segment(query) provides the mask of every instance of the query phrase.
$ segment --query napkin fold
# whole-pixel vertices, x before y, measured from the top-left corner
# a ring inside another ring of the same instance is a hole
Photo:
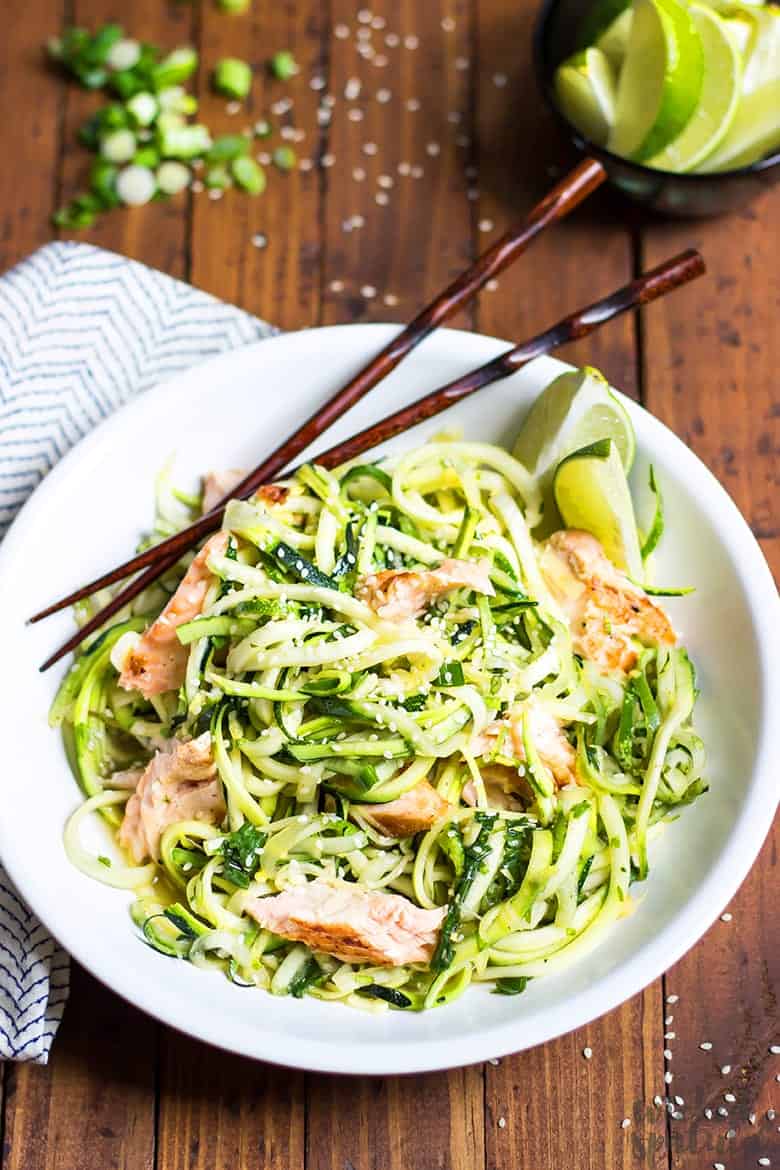
[[[276,331],[266,323],[162,273],[108,251],[79,243],[57,242],[44,246],[0,278],[0,540],[25,500],[55,463],[99,422],[132,397],[204,359],[272,335]],[[0,864],[0,1058],[45,1064],[69,995],[69,959],[21,900]]]

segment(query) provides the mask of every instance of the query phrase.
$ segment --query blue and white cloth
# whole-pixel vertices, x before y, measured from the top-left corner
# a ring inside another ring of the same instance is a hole
[[[53,465],[97,423],[136,394],[206,358],[273,334],[273,327],[192,287],[113,253],[78,243],[58,242],[43,247],[0,278],[0,539],[23,503]],[[69,984],[69,958],[23,904],[0,865],[0,1058],[45,1063],[67,1000]]]

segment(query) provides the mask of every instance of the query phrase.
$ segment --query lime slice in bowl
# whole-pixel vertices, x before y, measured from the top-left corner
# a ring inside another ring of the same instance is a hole
[[[729,130],[717,149],[699,165],[698,170],[705,173],[726,171],[749,165],[780,149],[780,78],[742,97]]]
[[[698,4],[691,4],[690,13],[701,39],[704,55],[704,76],[700,99],[694,113],[681,133],[658,154],[647,160],[647,165],[667,171],[684,172],[692,170],[715,149],[725,136],[734,118],[740,98],[742,77],[742,58],[733,43],[723,20],[709,8]]]
[[[656,155],[681,133],[696,109],[701,94],[704,72],[704,54],[700,36],[687,6],[680,0],[634,0],[633,16],[625,60],[619,77],[616,117],[608,142],[609,149],[619,155],[641,161]]]
[[[615,70],[619,71],[623,64],[627,49],[633,17],[633,9],[629,6],[607,28],[596,41],[596,45],[606,56]]]
[[[635,581],[642,581],[644,572],[633,506],[625,470],[615,443],[611,440],[604,439],[576,451],[563,460],[556,470],[553,483],[555,502],[566,527],[588,531],[600,541],[608,558]]]
[[[780,6],[770,4],[760,7],[750,8],[749,15],[755,23],[755,33],[746,58],[743,83],[743,93],[747,95],[772,82],[780,79]]]
[[[618,19],[631,9],[632,0],[595,0],[582,21],[579,32],[579,44],[584,48],[596,44],[606,31],[612,27]]]
[[[606,142],[615,117],[616,83],[612,68],[604,54],[598,48],[588,48],[568,59],[556,71],[554,82],[555,93],[560,109],[572,124],[590,140],[600,145]]]

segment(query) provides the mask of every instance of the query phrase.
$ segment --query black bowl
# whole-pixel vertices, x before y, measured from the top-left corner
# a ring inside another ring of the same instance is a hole
[[[741,169],[711,174],[678,174],[654,169],[618,156],[586,139],[562,114],[555,99],[553,80],[556,67],[581,46],[576,41],[584,17],[592,7],[593,0],[547,0],[541,7],[534,34],[534,59],[537,78],[547,103],[566,136],[581,154],[597,158],[605,168],[612,184],[633,200],[664,214],[680,216],[711,216],[734,210],[743,206],[780,179],[780,152]]]

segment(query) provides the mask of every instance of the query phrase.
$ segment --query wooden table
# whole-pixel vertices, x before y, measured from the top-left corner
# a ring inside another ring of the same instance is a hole
[[[107,217],[83,238],[154,265],[290,329],[337,322],[406,319],[540,194],[563,161],[549,121],[541,112],[529,65],[533,0],[372,0],[373,24],[363,23],[348,0],[255,0],[253,15],[230,17],[212,5],[143,0],[121,7],[104,0],[25,0],[4,23],[0,267],[6,267],[52,237],[48,215],[82,183],[87,155],[74,144],[74,132],[96,100],[42,70],[39,46],[66,18],[93,27],[125,6],[131,33],[169,46],[193,40],[204,53],[200,89],[208,122],[239,130],[287,94],[295,101],[284,120],[306,132],[296,150],[314,165],[290,175],[271,173],[266,196],[253,200],[234,193],[212,203],[205,193]],[[501,1062],[405,1079],[350,1079],[300,1073],[237,1059],[158,1026],[76,968],[65,1021],[48,1067],[5,1066],[2,1170],[249,1170],[617,1170],[621,1167],[748,1170],[762,1155],[780,1160],[777,1125],[764,1114],[780,1104],[779,1061],[768,1052],[777,1038],[778,934],[775,840],[769,842],[729,912],[664,978],[607,1016],[573,1034]],[[777,490],[780,265],[777,248],[778,200],[769,196],[735,217],[709,222],[650,222],[606,192],[546,237],[457,324],[517,340],[686,245],[701,247],[711,268],[708,279],[562,355],[598,366],[676,431],[724,482],[776,568],[780,567]],[[287,87],[258,73],[251,113],[231,116],[207,90],[207,66],[221,55],[238,54],[259,64],[280,47],[293,49],[302,73]],[[320,125],[316,112],[324,92],[335,96],[330,125]],[[674,1117],[652,1100],[668,1092],[678,1098]],[[358,55],[356,29],[373,45],[373,58]],[[362,83],[358,101],[343,99],[351,78]]]

